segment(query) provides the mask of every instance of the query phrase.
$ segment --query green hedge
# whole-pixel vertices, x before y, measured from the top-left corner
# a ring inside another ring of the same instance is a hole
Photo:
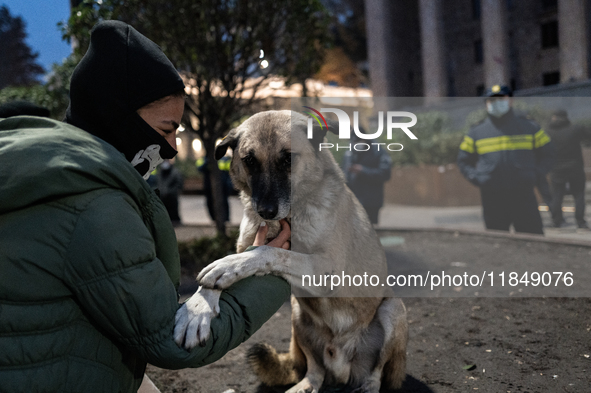
[[[204,237],[186,242],[179,242],[179,250],[181,265],[184,274],[195,276],[206,266],[210,263],[214,261],[235,253],[235,248],[239,233],[238,229],[232,229],[227,237],[220,236]]]

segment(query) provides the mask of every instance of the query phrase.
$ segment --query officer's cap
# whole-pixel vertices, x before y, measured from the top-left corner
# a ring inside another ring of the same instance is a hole
[[[505,85],[494,85],[485,92],[484,96],[487,97],[509,96],[513,96],[513,92],[512,92],[511,88]]]

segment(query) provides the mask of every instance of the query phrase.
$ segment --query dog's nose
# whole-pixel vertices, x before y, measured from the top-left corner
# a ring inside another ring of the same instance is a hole
[[[257,211],[260,216],[264,219],[270,220],[276,217],[278,212],[278,206],[275,204],[264,204],[260,206],[259,206]]]

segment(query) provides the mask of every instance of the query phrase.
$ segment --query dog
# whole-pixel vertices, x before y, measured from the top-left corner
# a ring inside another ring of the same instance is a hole
[[[317,150],[327,131],[315,125],[312,140],[307,139],[307,116],[291,111],[269,111],[256,114],[234,129],[216,146],[215,157],[219,160],[230,147],[233,151],[230,174],[245,209],[237,245],[237,253],[216,261],[204,268],[197,278],[202,288],[178,312],[174,338],[178,343],[190,347],[204,342],[209,335],[209,322],[218,312],[219,291],[250,275],[273,274],[284,278],[305,296],[292,297],[292,334],[289,354],[279,354],[268,344],[257,344],[249,350],[248,360],[260,380],[269,386],[295,384],[286,392],[318,392],[321,386],[346,386],[359,393],[376,393],[381,389],[399,389],[405,378],[408,329],[405,306],[400,299],[387,296],[385,291],[365,287],[328,289],[314,286],[302,288],[302,276],[307,275],[322,276],[327,273],[361,275],[368,271],[383,278],[387,272],[385,254],[363,208],[346,185],[342,172],[330,152]],[[269,225],[268,238],[278,235],[280,219],[287,219],[292,224],[291,251],[262,245],[251,252],[242,253],[253,241],[262,220]]]

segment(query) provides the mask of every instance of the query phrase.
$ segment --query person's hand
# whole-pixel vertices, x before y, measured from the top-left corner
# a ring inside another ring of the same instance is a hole
[[[290,242],[291,231],[289,225],[285,219],[280,220],[281,230],[277,237],[273,239],[268,243],[266,245],[272,247],[281,248],[289,251],[291,245]],[[266,236],[268,232],[268,227],[264,221],[263,221],[260,226],[255,237],[254,246],[261,246],[265,244]]]
[[[364,167],[362,165],[358,164],[353,164],[349,169],[349,171],[355,174],[362,172]]]

